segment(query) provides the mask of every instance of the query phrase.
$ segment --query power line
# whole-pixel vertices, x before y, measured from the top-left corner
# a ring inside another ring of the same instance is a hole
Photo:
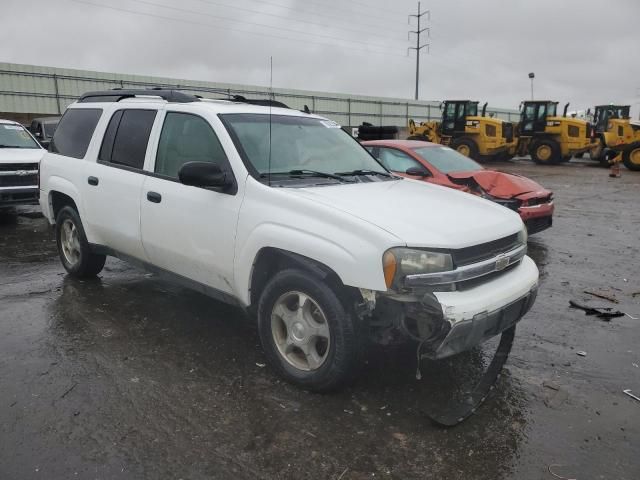
[[[345,22],[344,18],[339,16],[333,15],[328,15],[325,13],[320,13],[307,10],[302,10],[295,7],[292,7],[269,1],[263,0],[250,0],[258,3],[262,5],[269,5],[281,8],[287,10],[308,15],[324,17],[333,20],[337,20]],[[369,23],[359,22],[360,25],[378,29],[382,28],[382,26]],[[387,23],[388,26],[388,19],[384,19]],[[356,13],[355,11],[350,13]]]
[[[217,2],[212,0],[193,0],[210,5],[215,5],[237,10],[248,12],[260,15],[283,19],[291,21],[291,17],[270,13],[258,11],[253,9],[240,7]],[[330,25],[326,23],[320,23],[307,20],[295,19],[295,23],[304,23],[318,26],[326,28],[330,28],[360,34],[374,35],[374,32],[363,30],[344,27],[334,25]],[[403,42],[403,40],[397,38],[386,36],[381,36],[376,34],[376,38],[385,38],[392,41]]]
[[[420,2],[418,2],[418,13],[414,15],[409,15],[409,22],[412,17],[417,18],[417,31],[411,31],[408,33],[409,37],[412,33],[416,35],[416,47],[409,47],[409,50],[416,50],[416,73],[415,96],[415,100],[418,100],[419,96],[419,84],[420,62],[420,53],[423,48],[429,48],[429,44],[421,44],[421,34],[426,31],[430,31],[428,27],[421,29],[421,20],[424,15],[427,15],[430,21],[430,12],[429,10],[422,12]]]
[[[244,20],[240,20],[230,17],[215,15],[198,11],[170,6],[146,0],[130,0],[131,2],[163,8],[178,12],[210,17],[219,20],[228,21],[271,29],[321,38],[326,38],[332,40],[338,40],[372,46],[380,48],[393,49],[392,47],[360,40],[355,40],[347,38],[330,35],[313,33],[282,27],[275,26],[263,23],[253,22]]]
[[[300,39],[291,37],[240,29],[233,28],[210,23],[196,21],[176,18],[162,15],[116,7],[92,2],[85,0],[69,0],[73,2],[116,11],[142,16],[157,18],[170,21],[189,24],[202,26],[210,28],[214,27],[219,30],[224,30],[249,34],[303,43],[334,47],[340,47],[344,51],[346,46],[335,43],[331,43]],[[355,50],[377,55],[388,56],[404,57],[404,55],[394,54],[392,53],[358,47],[350,47],[347,49],[351,51]]]
[[[378,11],[390,13],[395,14],[400,14],[401,12],[394,10],[378,7],[373,7],[371,4],[362,2],[355,0],[351,0],[351,3],[362,6],[368,8],[374,8]]]

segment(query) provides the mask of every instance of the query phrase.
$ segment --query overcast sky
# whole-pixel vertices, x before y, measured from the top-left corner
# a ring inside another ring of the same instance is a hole
[[[415,51],[407,58],[407,48],[416,44],[407,40],[407,30],[415,30],[415,22],[408,26],[407,15],[417,11],[417,1],[403,0],[0,0],[0,61],[258,85],[269,85],[269,56],[274,62],[273,85],[277,87],[408,98],[414,95]],[[431,21],[423,16],[423,26],[430,26],[429,53],[425,50],[421,58],[420,99],[472,98],[497,107],[515,107],[530,94],[529,72],[535,72],[535,97],[572,103],[572,110],[600,103],[629,101],[640,96],[640,0],[609,0],[605,2],[579,0],[437,0],[421,2],[431,13]]]

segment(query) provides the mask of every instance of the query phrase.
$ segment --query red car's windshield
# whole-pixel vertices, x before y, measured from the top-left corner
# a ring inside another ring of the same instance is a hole
[[[463,155],[448,147],[419,147],[413,149],[419,156],[423,158],[434,167],[441,172],[445,174],[466,171],[473,171],[482,170],[483,167],[471,159]]]

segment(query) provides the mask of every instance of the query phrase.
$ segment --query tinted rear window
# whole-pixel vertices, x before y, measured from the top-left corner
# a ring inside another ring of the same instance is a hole
[[[51,151],[62,155],[81,159],[85,156],[93,134],[102,113],[102,109],[69,109],[63,116],[55,132],[51,145]]]
[[[150,134],[156,116],[157,110],[142,110],[132,109],[117,111],[113,116],[107,129],[99,156],[100,160],[135,168],[142,169]]]

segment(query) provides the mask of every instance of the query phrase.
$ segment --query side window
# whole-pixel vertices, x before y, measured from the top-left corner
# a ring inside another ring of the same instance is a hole
[[[85,109],[73,108],[67,110],[56,129],[50,148],[51,152],[66,156],[80,159],[84,158],[97,124],[102,114],[102,109]]]
[[[156,158],[155,173],[177,178],[179,170],[185,163],[195,161],[216,163],[221,165],[226,162],[226,156],[217,136],[208,122],[204,119],[195,115],[176,112],[168,112],[165,118],[160,137]]]
[[[546,105],[539,105],[538,110],[538,120],[542,120],[545,118],[546,114]]]
[[[383,165],[389,170],[404,173],[408,169],[412,167],[423,167],[420,163],[401,151],[388,148],[379,148],[378,158]]]
[[[112,117],[107,128],[99,154],[99,160],[142,170],[150,134],[157,112],[156,110],[149,110],[129,109],[116,111]]]

